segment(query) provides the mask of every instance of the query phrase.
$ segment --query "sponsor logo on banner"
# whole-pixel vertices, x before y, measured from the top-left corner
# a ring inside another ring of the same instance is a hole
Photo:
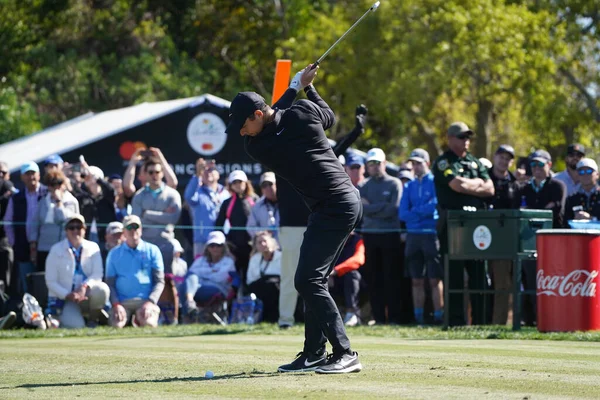
[[[476,227],[473,233],[473,242],[476,247],[480,250],[485,250],[489,248],[492,242],[492,235],[490,230],[487,226],[481,225]]]
[[[201,113],[192,119],[187,128],[187,139],[192,149],[201,155],[208,156],[214,155],[220,152],[224,147],[227,140],[227,135],[225,132],[226,126],[222,119],[218,116],[212,113]]]
[[[567,276],[551,275],[544,275],[544,270],[539,270],[537,274],[537,296],[544,295],[566,297],[574,297],[578,296],[583,297],[595,297],[596,293],[596,283],[595,281],[598,276],[598,271],[590,271],[580,269],[570,272]]]

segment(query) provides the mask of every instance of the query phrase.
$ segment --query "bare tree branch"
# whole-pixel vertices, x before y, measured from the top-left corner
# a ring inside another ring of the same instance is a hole
[[[560,70],[561,74],[566,77],[569,82],[578,89],[583,96],[592,115],[595,121],[600,123],[600,110],[596,102],[596,98],[591,95],[586,89],[585,87],[570,71],[563,67],[561,67]]]

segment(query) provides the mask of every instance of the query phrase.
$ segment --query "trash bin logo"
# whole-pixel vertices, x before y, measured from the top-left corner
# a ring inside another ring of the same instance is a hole
[[[544,270],[540,269],[537,273],[537,296],[544,295],[550,296],[571,297],[581,296],[582,297],[595,297],[596,293],[596,279],[598,276],[598,271],[589,271],[581,269],[571,271],[568,275],[564,276],[554,275],[544,275]]]
[[[476,227],[473,233],[473,242],[476,248],[483,251],[489,248],[492,242],[492,235],[490,230],[487,226],[481,225]]]

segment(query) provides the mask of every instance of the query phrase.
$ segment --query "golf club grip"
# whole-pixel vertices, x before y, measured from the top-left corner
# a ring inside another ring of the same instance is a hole
[[[320,63],[319,61],[315,61],[317,62],[313,63],[310,70],[312,70],[318,67]]]

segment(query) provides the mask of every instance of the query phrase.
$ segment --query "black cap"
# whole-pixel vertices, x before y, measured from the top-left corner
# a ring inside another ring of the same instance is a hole
[[[239,92],[230,104],[230,121],[225,131],[227,134],[232,133],[239,133],[247,118],[252,115],[254,111],[262,109],[266,104],[264,98],[255,92]]]
[[[576,143],[569,145],[567,149],[567,154],[575,153],[576,152],[582,154],[584,157],[585,155],[585,148],[583,145]]]
[[[501,144],[496,151],[496,154],[502,153],[506,153],[510,155],[513,159],[515,156],[515,152],[513,147],[509,145],[505,144]]]

